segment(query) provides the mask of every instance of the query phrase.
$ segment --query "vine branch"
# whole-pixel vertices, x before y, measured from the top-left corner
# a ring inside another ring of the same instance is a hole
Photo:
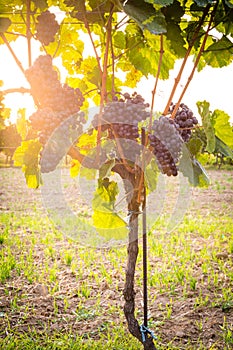
[[[10,93],[23,93],[21,94],[27,93],[31,94],[31,89],[26,88],[22,87],[18,88],[10,88],[5,90],[1,90],[1,93],[4,95],[6,95]]]
[[[160,53],[158,65],[158,70],[157,70],[155,82],[154,87],[152,93],[151,111],[149,123],[148,132],[151,132],[152,122],[153,113],[154,107],[154,103],[157,87],[159,79],[159,77],[162,65],[162,61],[164,52],[163,43],[163,36],[161,33],[160,38]]]
[[[28,62],[29,68],[32,64],[31,45],[31,37],[30,22],[31,4],[31,0],[27,0],[26,5],[27,9],[26,18],[26,34],[27,38],[28,56]]]
[[[25,75],[25,71],[22,65],[22,64],[17,57],[10,45],[7,39],[4,34],[5,33],[0,33],[0,35],[7,47],[14,59],[19,68],[24,75]]]
[[[176,90],[179,83],[184,70],[186,64],[192,49],[198,36],[200,30],[205,20],[205,17],[208,15],[211,4],[208,4],[205,9],[202,16],[198,26],[197,27],[193,35],[193,37],[191,41],[190,42],[181,66],[177,76],[175,79],[173,87],[166,106],[164,110],[163,115],[167,115],[168,113],[169,108],[173,98]]]
[[[208,26],[208,27],[205,33],[203,41],[197,56],[192,70],[190,75],[184,87],[173,111],[171,117],[172,118],[174,119],[177,111],[184,95],[193,77],[198,64],[205,47],[206,42],[209,34],[209,31],[212,29],[211,26],[214,16],[215,12],[217,8],[218,2],[215,5],[214,10],[212,11]]]

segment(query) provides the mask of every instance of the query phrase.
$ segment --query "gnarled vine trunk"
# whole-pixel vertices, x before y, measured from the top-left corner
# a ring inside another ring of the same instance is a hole
[[[125,301],[124,308],[124,312],[127,322],[130,333],[140,341],[143,345],[145,350],[154,350],[156,349],[151,336],[145,336],[145,340],[143,343],[142,335],[139,324],[135,316],[135,294],[134,285],[135,275],[135,271],[139,248],[138,243],[138,217],[140,210],[140,204],[138,203],[138,199],[139,177],[135,174],[130,174],[131,180],[130,182],[134,189],[134,192],[131,198],[128,198],[129,225],[129,230],[128,255],[127,263],[126,268],[126,276],[125,281],[124,292],[123,292]]]

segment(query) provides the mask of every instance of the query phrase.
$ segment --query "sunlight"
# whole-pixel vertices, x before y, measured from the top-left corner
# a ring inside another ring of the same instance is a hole
[[[17,65],[8,49],[7,49],[3,44],[0,48],[0,78],[4,83],[2,90],[4,91],[9,89],[30,88],[29,84],[21,71]],[[33,99],[29,93],[21,94],[23,93],[13,93],[13,92],[5,95],[4,101],[5,107],[11,109],[11,113],[10,122],[14,123],[17,118],[18,109],[22,108],[26,108],[26,117],[28,118],[35,110]],[[25,70],[28,66],[27,43],[25,38],[18,38],[15,42],[11,43],[11,46],[22,65]],[[38,55],[39,51],[39,47],[38,43],[34,40],[32,40],[32,60],[33,62]]]

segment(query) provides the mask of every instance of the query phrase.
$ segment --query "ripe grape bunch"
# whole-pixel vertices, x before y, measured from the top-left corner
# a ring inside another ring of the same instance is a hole
[[[193,114],[193,113],[189,108],[188,106],[183,103],[181,103],[175,115],[175,116],[174,120],[177,125],[177,128],[184,142],[188,142],[191,136],[193,127],[197,124],[198,124],[198,120],[197,119]],[[171,103],[169,111],[172,114],[173,111],[176,105],[176,104]]]
[[[54,143],[50,142],[46,146],[46,152],[43,152],[43,165],[41,169],[43,173],[54,169],[63,155],[59,148],[64,147],[65,141],[70,142],[71,138],[75,136],[80,135],[82,131],[82,127],[85,122],[84,114],[79,112],[84,99],[79,89],[74,89],[65,84],[63,86],[59,81],[57,72],[53,69],[51,56],[46,55],[38,57],[32,67],[29,68],[26,72],[26,76],[31,86],[33,96],[39,107],[37,111],[31,115],[30,119],[32,128],[37,131],[41,144],[45,145],[52,134],[58,127],[62,132],[56,142],[57,146],[54,146]]]
[[[144,120],[149,117],[150,113],[145,109],[149,106],[142,97],[142,96],[134,92],[132,96],[128,93],[124,93],[122,97],[118,98],[116,95],[113,100],[105,106],[103,114],[100,122],[102,131],[108,130],[108,136],[110,139],[119,138],[135,140],[139,137],[138,124],[139,122]],[[93,121],[93,125],[97,128],[98,122],[98,115],[96,115]]]
[[[58,32],[60,26],[59,25],[55,18],[55,15],[47,10],[39,15],[37,18],[36,29],[36,38],[43,44],[47,46],[48,45],[52,42],[54,41],[55,34]]]
[[[93,125],[96,129],[99,123],[103,132],[107,130],[109,139],[117,139],[117,142],[115,151],[118,158],[123,158],[135,162],[137,154],[140,154],[141,147],[136,142],[139,136],[139,132],[138,123],[147,119],[151,115],[146,109],[150,106],[145,101],[141,95],[135,92],[131,95],[126,92],[120,97],[114,96],[113,101],[106,104],[100,121],[99,119],[99,115],[94,116]]]
[[[26,76],[31,86],[32,94],[40,108],[51,108],[55,112],[64,112],[64,118],[78,112],[83,103],[84,99],[81,92],[78,88],[74,89],[66,84],[62,85],[59,80],[57,71],[53,68],[52,63],[52,57],[49,55],[41,55],[36,59],[34,63],[26,72]]]
[[[183,141],[182,140],[176,128],[175,122],[170,118],[166,116],[161,116],[159,119],[154,121],[152,128],[152,133],[149,135],[150,145],[152,147],[154,155],[156,156],[158,162],[158,166],[161,172],[169,176],[173,175],[174,176],[178,175],[177,165],[181,151]]]

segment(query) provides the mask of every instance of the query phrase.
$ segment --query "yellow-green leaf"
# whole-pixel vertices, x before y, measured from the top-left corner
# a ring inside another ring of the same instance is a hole
[[[217,136],[227,145],[231,148],[233,149],[233,127],[230,123],[230,117],[228,114],[223,111],[216,109],[218,110],[214,110],[213,114],[214,126],[216,136]]]
[[[102,236],[109,239],[121,240],[126,238],[128,233],[128,231],[126,222],[115,213],[113,212],[104,212],[96,210],[95,210],[93,214],[93,220],[94,226],[95,226],[98,233]]]
[[[26,109],[24,108],[22,108],[18,110],[18,117],[16,121],[16,125],[17,131],[24,141],[27,135],[27,130],[26,113]]]
[[[79,161],[78,160],[74,160],[73,158],[71,165],[70,171],[70,175],[73,179],[74,178],[79,175],[81,165]]]
[[[214,128],[212,124],[212,119],[211,114],[209,108],[209,104],[207,101],[203,101],[203,102],[198,101],[197,103],[198,111],[202,119],[202,123],[205,134],[206,134],[207,142],[206,150],[211,153],[215,150],[215,133]]]

